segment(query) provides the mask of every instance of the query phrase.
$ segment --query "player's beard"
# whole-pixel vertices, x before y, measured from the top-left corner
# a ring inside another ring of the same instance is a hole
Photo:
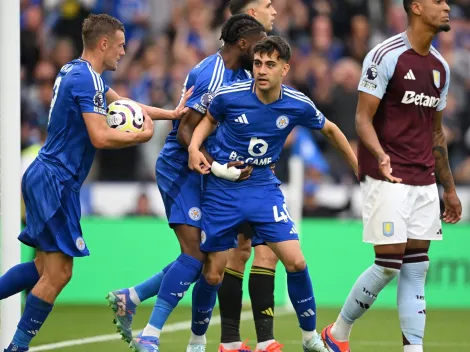
[[[253,60],[251,56],[242,56],[241,59],[241,66],[242,68],[251,72],[253,71]]]
[[[451,26],[448,24],[443,24],[438,27],[438,33],[443,32],[449,32],[451,30]]]

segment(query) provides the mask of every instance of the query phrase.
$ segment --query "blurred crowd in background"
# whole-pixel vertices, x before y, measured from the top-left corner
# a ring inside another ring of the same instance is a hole
[[[21,0],[21,72],[22,78],[21,129],[22,151],[25,164],[37,154],[38,149],[45,140],[49,109],[55,77],[62,65],[79,56],[82,50],[81,35],[81,22],[90,13],[107,13],[120,19],[126,27],[126,56],[121,60],[118,71],[103,74],[107,83],[121,95],[146,104],[173,109],[179,100],[185,78],[190,69],[207,56],[215,53],[222,44],[219,38],[221,25],[229,17],[228,6],[229,0]],[[401,0],[272,0],[277,13],[274,28],[275,34],[288,38],[293,50],[291,69],[285,82],[309,96],[325,116],[341,128],[354,147],[358,144],[354,120],[357,101],[357,87],[361,74],[362,61],[369,50],[385,39],[406,29],[407,18]],[[452,32],[438,34],[434,44],[448,62],[451,70],[451,82],[447,106],[444,112],[445,131],[449,146],[451,166],[458,184],[470,184],[470,39],[470,0],[450,0]],[[287,166],[290,154],[298,154],[304,159],[305,169],[304,202],[307,214],[315,208],[315,192],[320,184],[353,184],[355,180],[348,166],[319,133],[296,128],[289,139],[276,169],[282,181],[288,182]],[[99,151],[88,181],[153,181],[155,177],[155,162],[171,126],[170,122],[157,122],[154,137],[148,144],[126,149]]]

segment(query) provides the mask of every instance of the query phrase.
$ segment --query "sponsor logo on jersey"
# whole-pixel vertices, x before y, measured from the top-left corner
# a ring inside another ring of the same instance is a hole
[[[414,104],[418,106],[430,107],[435,108],[437,107],[440,101],[440,98],[426,95],[423,93],[417,93],[414,91],[406,91],[401,102],[404,104]]]

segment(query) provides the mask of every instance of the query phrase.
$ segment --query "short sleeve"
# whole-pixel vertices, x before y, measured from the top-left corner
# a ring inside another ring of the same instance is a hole
[[[213,118],[220,122],[223,121],[225,112],[225,105],[223,97],[224,99],[224,94],[216,94],[212,100],[209,107],[209,112]]]
[[[303,102],[304,106],[304,112],[301,125],[308,128],[313,129],[320,130],[323,128],[326,121],[325,116],[321,112],[321,111],[317,109],[314,103],[307,97],[305,97],[305,102]]]
[[[375,96],[380,99],[382,99],[386,91],[389,81],[393,74],[396,63],[396,58],[392,55],[385,55],[377,64],[373,59],[375,55],[375,50],[371,50],[364,60],[363,64],[362,75],[359,83],[358,90]]]
[[[184,91],[189,90],[193,85],[194,89],[192,96],[187,100],[186,106],[198,112],[203,115],[205,115],[214,95],[213,88],[211,82],[212,75],[205,74],[209,70],[205,70],[201,72],[197,72],[191,71],[186,80],[184,86]]]
[[[444,62],[446,77],[445,83],[440,95],[440,100],[438,105],[436,108],[437,111],[441,111],[445,109],[447,102],[448,91],[450,83],[450,70],[448,65],[447,62]]]
[[[82,113],[97,113],[102,115],[106,115],[105,86],[103,83],[99,81],[99,77],[93,75],[88,71],[83,71],[76,74],[73,80],[73,86],[71,87],[72,93],[79,106]]]

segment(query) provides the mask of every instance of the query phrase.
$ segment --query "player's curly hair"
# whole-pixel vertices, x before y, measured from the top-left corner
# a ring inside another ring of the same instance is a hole
[[[230,17],[223,26],[222,29],[220,39],[229,44],[234,44],[238,42],[241,38],[245,38],[246,35],[264,32],[265,30],[262,24],[253,17],[245,14],[238,14]]]
[[[229,10],[232,15],[243,13],[249,4],[259,1],[257,0],[231,0],[229,6]]]
[[[278,58],[283,60],[287,62],[290,60],[292,52],[291,48],[287,41],[283,38],[279,36],[268,36],[260,41],[255,45],[253,49],[254,53],[266,54],[270,57],[276,51],[279,53]]]
[[[85,48],[90,48],[94,47],[100,38],[107,35],[114,35],[116,31],[120,31],[125,32],[124,24],[117,19],[109,15],[105,14],[91,14],[83,21],[82,30],[82,36],[83,44]]]

